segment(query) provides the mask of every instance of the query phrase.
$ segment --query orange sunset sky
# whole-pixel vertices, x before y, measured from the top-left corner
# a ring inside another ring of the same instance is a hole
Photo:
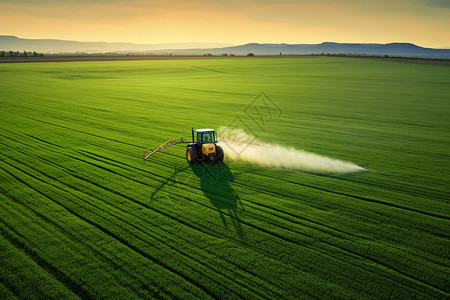
[[[320,43],[324,41],[366,43],[410,42],[421,46],[437,48],[450,47],[450,0],[318,0],[314,1],[296,0],[195,0],[191,1],[175,0],[158,1],[154,0],[40,0],[0,0],[0,35],[13,35],[23,38],[45,38],[87,41],[150,43],[201,42],[239,44],[252,42],[267,43]]]

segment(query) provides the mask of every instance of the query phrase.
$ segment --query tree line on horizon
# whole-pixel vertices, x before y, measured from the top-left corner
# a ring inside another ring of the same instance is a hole
[[[22,51],[24,52],[16,51],[0,51],[0,57],[41,57],[45,55],[43,53],[39,53],[35,51],[31,52],[32,51]]]

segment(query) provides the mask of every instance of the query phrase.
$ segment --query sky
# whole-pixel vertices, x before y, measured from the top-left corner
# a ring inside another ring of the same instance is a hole
[[[236,45],[254,42],[259,43],[274,43],[305,44],[326,42],[373,43],[408,42],[424,47],[439,48],[450,48],[450,0],[251,0],[128,0],[0,0],[0,35],[13,35],[23,38],[38,39],[42,38],[87,41],[126,42],[151,44],[190,42],[227,43]]]

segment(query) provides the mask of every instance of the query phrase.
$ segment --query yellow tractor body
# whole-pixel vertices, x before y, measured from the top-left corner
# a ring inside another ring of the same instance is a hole
[[[214,143],[209,143],[205,144],[202,144],[202,154],[206,156],[214,155],[216,152],[216,147]]]

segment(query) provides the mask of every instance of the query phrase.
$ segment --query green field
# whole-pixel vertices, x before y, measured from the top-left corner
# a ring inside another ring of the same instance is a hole
[[[245,58],[223,59],[0,64],[0,298],[121,298],[227,298],[302,298],[438,298],[449,299],[450,175],[450,67],[357,59],[317,57],[313,58]],[[183,145],[172,146],[143,163],[142,150],[173,138],[190,137],[190,128],[219,128],[238,120],[244,122],[259,139],[355,163],[370,172],[337,176],[264,168],[225,158],[225,163],[188,166]],[[280,110],[270,114],[253,101],[263,91]],[[262,115],[248,115],[255,107]]]

